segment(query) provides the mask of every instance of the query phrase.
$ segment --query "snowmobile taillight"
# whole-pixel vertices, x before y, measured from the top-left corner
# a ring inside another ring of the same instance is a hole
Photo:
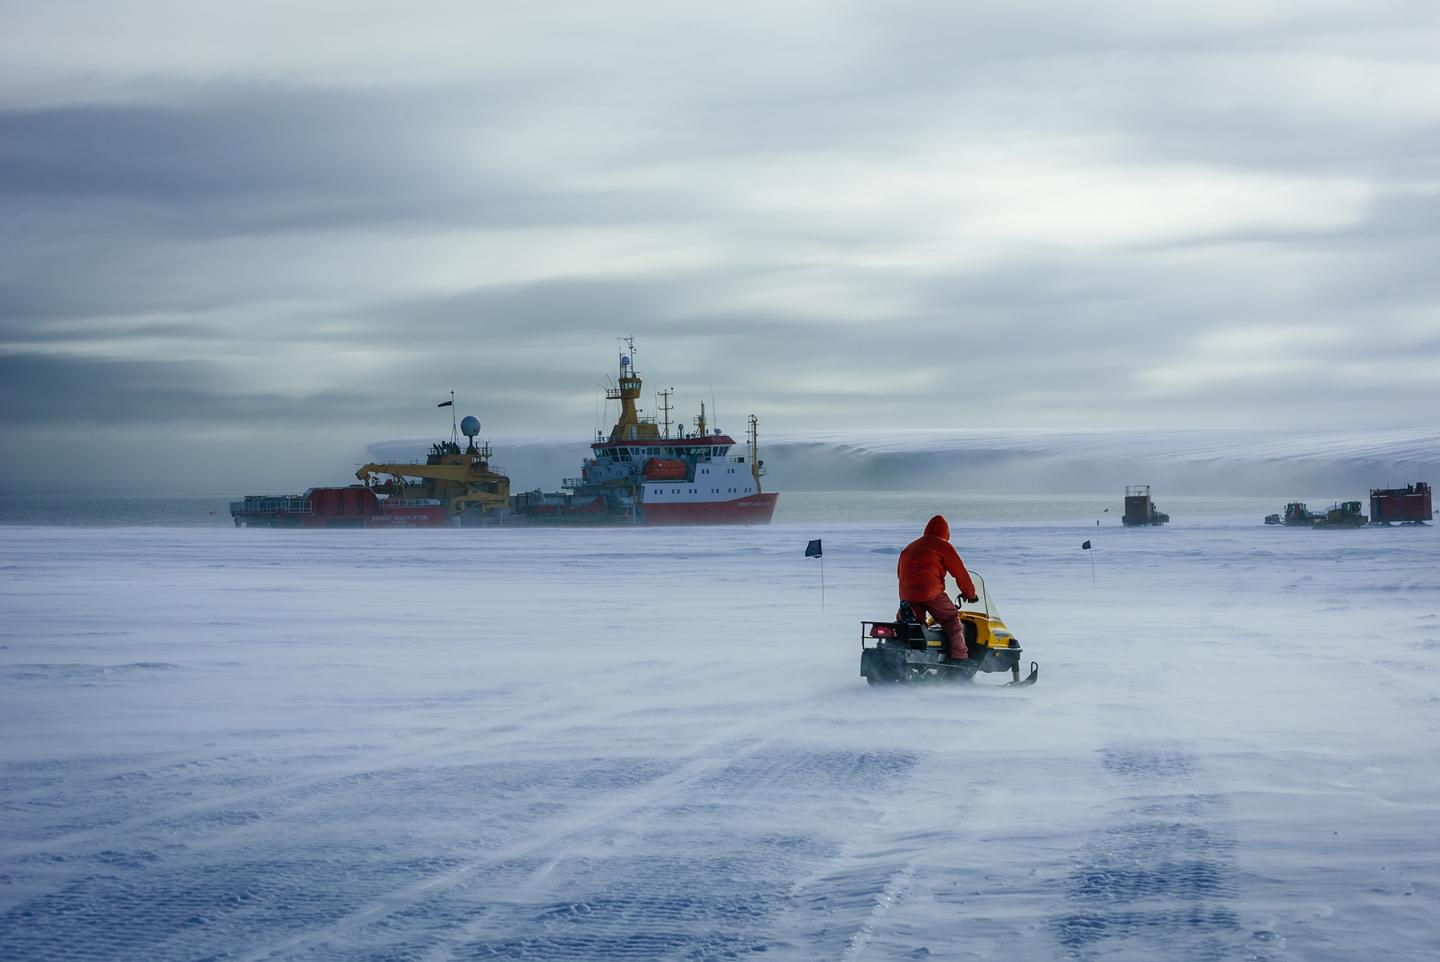
[[[870,637],[875,638],[893,638],[897,637],[897,633],[896,628],[892,625],[874,624],[870,631]]]

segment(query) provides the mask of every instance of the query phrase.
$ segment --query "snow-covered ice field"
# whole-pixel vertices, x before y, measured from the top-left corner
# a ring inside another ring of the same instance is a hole
[[[1319,532],[1264,528],[1247,516],[1133,531],[1073,524],[957,525],[955,542],[1041,670],[1038,686],[868,689],[858,675],[858,620],[893,613],[895,552],[924,522],[909,525],[679,530],[296,532],[136,528],[0,529],[0,957],[6,960],[889,959],[1435,959],[1440,952],[1440,545],[1435,528]],[[819,608],[818,564],[801,556],[807,538],[825,537],[826,609]],[[1094,538],[1097,585],[1079,542]]]

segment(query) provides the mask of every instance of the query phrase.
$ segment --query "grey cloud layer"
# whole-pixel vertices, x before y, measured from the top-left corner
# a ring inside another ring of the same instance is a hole
[[[618,334],[638,334],[650,381],[763,414],[776,428],[1187,425],[1364,424],[1398,409],[1434,416],[1437,290],[1431,280],[1440,214],[1440,112],[1431,101],[1437,17],[1431,5],[1214,7],[1166,16],[1128,4],[987,6],[911,3],[703,15],[642,6],[548,23],[513,12],[484,23],[458,11],[453,31],[374,22],[381,11],[355,8],[353,28],[312,64],[279,8],[257,5],[229,52],[182,8],[147,7],[101,57],[36,10],[0,12],[29,33],[24,50],[12,36],[0,135],[0,362],[11,429],[61,426],[66,415],[35,399],[58,389],[126,424],[371,421],[375,437],[407,428],[386,414],[451,385],[470,389],[510,434],[582,435]],[[212,72],[148,37],[169,12],[217,59]]]

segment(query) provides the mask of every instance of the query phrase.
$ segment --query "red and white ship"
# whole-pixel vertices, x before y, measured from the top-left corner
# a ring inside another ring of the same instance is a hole
[[[598,433],[591,446],[595,456],[584,461],[580,477],[563,481],[564,492],[532,491],[511,496],[515,519],[541,523],[576,523],[666,525],[728,524],[769,524],[779,495],[761,490],[765,466],[758,453],[757,418],[750,415],[744,454],[731,455],[737,440],[708,424],[703,404],[690,427],[670,422],[670,391],[659,392],[661,419],[642,417],[638,404],[643,384],[634,364],[634,338],[627,338],[619,359],[619,377],[607,391],[607,399],[620,402],[620,416],[608,435]]]

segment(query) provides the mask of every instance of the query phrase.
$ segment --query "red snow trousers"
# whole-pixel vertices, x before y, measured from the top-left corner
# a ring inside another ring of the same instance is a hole
[[[934,597],[923,601],[910,600],[911,609],[923,624],[928,611],[940,625],[948,640],[947,655],[952,659],[964,659],[968,657],[962,622],[957,608],[946,593],[942,592]]]

